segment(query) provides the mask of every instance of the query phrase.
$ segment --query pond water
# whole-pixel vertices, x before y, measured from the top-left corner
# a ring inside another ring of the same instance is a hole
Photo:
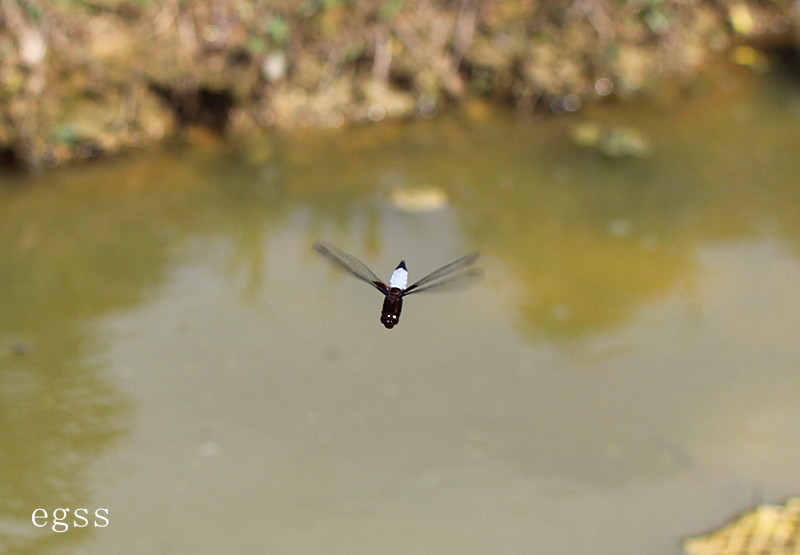
[[[726,74],[712,88],[645,106],[609,102],[559,117],[522,118],[473,106],[457,117],[280,136],[254,144],[224,145],[202,137],[194,146],[147,152],[33,175],[4,174],[0,198],[0,551],[20,553],[185,553],[678,554],[682,538],[711,530],[759,502],[778,502],[800,491],[800,209],[800,87],[781,78]],[[309,247],[319,238],[355,254],[385,279],[402,257],[414,279],[471,250],[481,251],[485,279],[452,292],[407,297],[400,326],[386,331],[378,321],[382,298],[373,289],[336,271]],[[615,158],[572,142],[574,126],[589,121],[601,129],[631,128],[648,139],[649,155]],[[433,188],[443,208],[428,211],[401,210],[392,197],[415,188]],[[66,532],[53,532],[55,508],[70,508]],[[30,518],[38,507],[48,512],[37,529]],[[73,515],[86,508],[87,526]]]

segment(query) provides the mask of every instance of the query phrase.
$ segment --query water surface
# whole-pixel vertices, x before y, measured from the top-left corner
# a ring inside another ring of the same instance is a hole
[[[740,75],[674,104],[604,104],[556,118],[523,118],[475,107],[458,117],[284,136],[249,145],[199,144],[25,176],[4,174],[0,197],[0,548],[21,553],[633,553],[676,554],[682,538],[707,531],[757,502],[777,502],[800,491],[800,351],[795,332],[800,321],[799,94],[795,84]],[[320,237],[358,256],[385,278],[402,257],[414,279],[471,250],[482,251],[486,280],[466,290],[408,298],[399,327],[387,331],[378,322],[381,298],[370,287],[336,272],[309,248]],[[572,143],[571,129],[582,121],[633,128],[651,141],[645,158],[612,158]],[[110,525],[58,532],[31,526],[35,508],[108,508]],[[404,213],[390,202],[393,190],[438,186],[449,198],[444,211]]]

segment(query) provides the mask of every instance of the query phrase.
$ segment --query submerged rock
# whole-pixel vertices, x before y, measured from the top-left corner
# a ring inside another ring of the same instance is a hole
[[[611,157],[630,157],[643,158],[649,155],[652,149],[652,143],[646,135],[632,128],[621,126],[612,126],[608,127],[592,122],[584,122],[573,127],[571,133],[573,142],[579,146],[595,149],[605,155]]]
[[[442,210],[447,207],[449,201],[446,192],[438,187],[426,186],[411,187],[393,190],[390,196],[391,204],[400,211],[411,213],[431,212]]]
[[[32,345],[29,341],[25,340],[17,340],[12,343],[11,348],[12,352],[17,355],[22,356],[29,355],[32,351]]]
[[[795,497],[788,500],[783,506],[763,505],[742,515],[726,526],[708,534],[684,540],[683,549],[687,555],[794,555],[800,550],[800,497]]]

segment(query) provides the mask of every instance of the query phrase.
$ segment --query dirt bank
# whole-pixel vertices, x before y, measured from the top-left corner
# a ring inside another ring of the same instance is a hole
[[[575,109],[591,98],[638,95],[669,78],[681,83],[698,75],[714,57],[743,41],[769,41],[791,44],[795,18],[789,1],[631,0],[502,0],[363,0],[241,1],[237,0],[87,1],[3,0],[0,4],[0,152],[6,161],[26,165],[54,165],[76,157],[87,158],[159,140],[186,126],[200,125],[221,133],[240,134],[266,126],[339,126],[351,121],[435,115],[441,107],[479,96],[530,110],[542,107],[555,111]]]

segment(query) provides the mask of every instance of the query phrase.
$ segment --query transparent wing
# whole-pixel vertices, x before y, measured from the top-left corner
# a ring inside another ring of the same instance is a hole
[[[469,254],[454,261],[438,269],[419,280],[410,286],[403,292],[403,296],[422,291],[447,285],[454,285],[458,282],[472,278],[479,277],[483,273],[478,269],[470,267],[478,260],[479,252]]]
[[[480,268],[469,268],[444,278],[442,278],[436,281],[430,282],[425,285],[416,287],[412,290],[407,289],[403,292],[403,296],[432,290],[456,288],[470,283],[474,280],[483,277],[484,273]]]
[[[359,279],[373,286],[384,294],[388,294],[388,288],[365,264],[355,257],[344,252],[334,247],[324,244],[320,242],[316,242],[312,248],[333,262],[342,269]]]

